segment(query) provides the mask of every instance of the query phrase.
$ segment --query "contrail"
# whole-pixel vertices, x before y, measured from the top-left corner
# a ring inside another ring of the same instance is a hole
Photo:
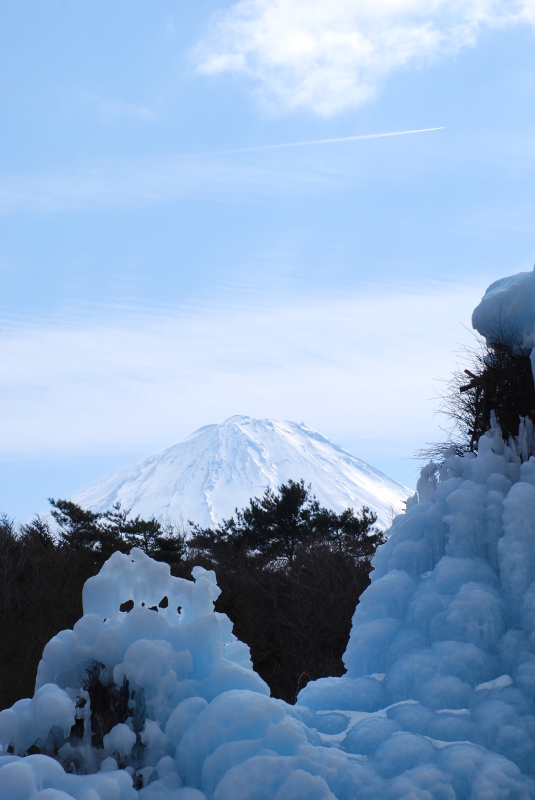
[[[445,129],[445,126],[431,128],[391,132],[358,135],[352,136],[304,141],[260,146],[219,151],[213,155],[235,154],[301,147],[327,144],[388,137],[408,135],[441,130]]]

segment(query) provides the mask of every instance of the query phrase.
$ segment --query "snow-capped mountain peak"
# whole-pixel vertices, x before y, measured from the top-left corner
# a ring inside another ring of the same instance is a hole
[[[359,509],[364,504],[377,513],[379,525],[386,528],[410,493],[408,489],[394,481],[304,424],[287,421],[261,420],[236,414],[222,423],[203,426],[182,442],[112,476],[70,499],[84,507],[99,511],[105,511],[118,501],[133,514],[148,518],[152,517],[191,520],[203,526],[212,525],[232,516],[236,508],[246,507],[252,497],[260,497],[268,487],[274,489],[291,479],[310,485],[320,504],[339,512],[348,507]]]

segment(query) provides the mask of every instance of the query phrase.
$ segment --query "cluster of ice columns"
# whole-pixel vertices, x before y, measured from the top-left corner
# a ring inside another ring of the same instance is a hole
[[[171,577],[168,567],[135,550],[129,555],[116,553],[84,587],[84,615],[71,631],[63,631],[46,646],[38,671],[35,696],[0,713],[0,741],[7,755],[0,755],[0,800],[124,800],[131,798],[193,800],[354,800],[409,800],[528,800],[535,797],[535,467],[533,426],[527,420],[517,442],[504,443],[496,427],[480,440],[478,454],[447,457],[438,474],[432,466],[422,472],[415,500],[394,520],[387,542],[376,552],[372,582],[357,607],[345,658],[346,676],[309,682],[293,707],[269,697],[269,689],[252,670],[247,647],[234,638],[228,618],[213,611],[218,591],[214,574],[196,567],[193,582]],[[535,272],[494,284],[474,314],[474,324],[487,335],[498,308],[516,325],[526,348],[535,346]],[[101,731],[96,730],[98,689],[108,694],[113,713],[100,715]]]

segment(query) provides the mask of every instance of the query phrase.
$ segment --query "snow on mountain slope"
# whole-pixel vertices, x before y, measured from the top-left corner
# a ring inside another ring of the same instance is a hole
[[[191,520],[204,526],[212,525],[232,516],[236,508],[244,508],[251,498],[261,496],[267,487],[275,489],[284,481],[305,479],[321,504],[339,512],[348,507],[359,509],[364,504],[378,514],[378,523],[384,528],[390,524],[393,512],[397,514],[410,491],[305,425],[287,421],[258,420],[243,416],[233,416],[220,425],[214,424],[200,428],[184,441],[77,494],[71,499],[83,507],[98,511],[107,510],[118,501],[135,516]]]

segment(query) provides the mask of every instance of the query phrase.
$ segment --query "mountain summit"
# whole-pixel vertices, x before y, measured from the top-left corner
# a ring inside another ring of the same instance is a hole
[[[191,520],[203,526],[210,526],[232,516],[236,508],[246,507],[252,497],[260,497],[268,487],[275,488],[291,479],[310,485],[320,504],[339,513],[347,507],[359,508],[365,504],[377,514],[380,526],[386,528],[410,493],[406,487],[402,486],[305,425],[287,421],[258,420],[243,416],[233,416],[220,425],[214,424],[201,427],[182,442],[112,476],[71,498],[82,507],[97,511],[107,510],[118,501],[135,516]]]

